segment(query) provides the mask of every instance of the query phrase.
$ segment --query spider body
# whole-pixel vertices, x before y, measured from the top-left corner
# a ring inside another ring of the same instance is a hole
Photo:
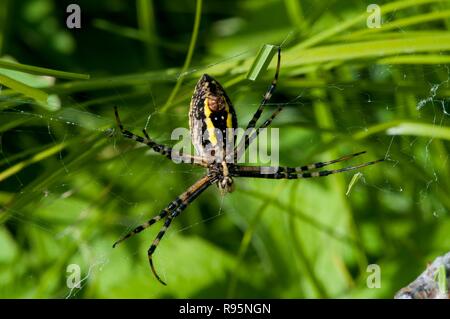
[[[183,154],[174,154],[171,147],[157,143],[149,137],[145,129],[143,131],[144,137],[135,134],[125,129],[120,120],[117,109],[115,107],[115,115],[118,126],[123,136],[148,146],[158,153],[170,159],[180,159],[184,162],[203,167],[207,170],[206,174],[175,199],[157,215],[137,227],[114,243],[113,247],[159,221],[164,219],[164,224],[147,252],[151,270],[159,282],[165,284],[158,275],[155,270],[152,257],[154,252],[173,220],[194,200],[211,185],[216,184],[222,193],[232,192],[233,188],[233,178],[297,179],[321,177],[357,169],[383,161],[381,159],[343,168],[317,171],[319,169],[332,164],[348,160],[366,152],[360,152],[344,156],[337,159],[295,167],[261,166],[244,166],[237,163],[237,161],[250,144],[258,135],[260,129],[268,127],[281,111],[283,106],[278,106],[266,120],[258,127],[255,127],[267,103],[270,99],[277,85],[280,63],[281,50],[278,48],[277,66],[274,79],[264,95],[260,105],[246,127],[246,132],[255,128],[250,135],[246,134],[237,146],[234,128],[237,129],[237,119],[235,110],[223,87],[211,76],[204,74],[197,83],[191,101],[189,112],[189,119],[191,138],[195,151],[195,155]]]
[[[224,151],[227,144],[236,141],[232,137],[233,129],[237,128],[237,117],[233,106],[229,98],[222,87],[218,82],[208,75],[204,74],[197,83],[191,100],[189,114],[189,122],[192,141],[197,155],[208,158],[211,155],[218,163],[222,160],[216,152]],[[231,140],[227,139],[230,135]]]
[[[189,122],[191,135],[191,139],[197,155],[207,160],[210,164],[208,168],[208,174],[212,176],[214,175],[218,177],[218,186],[222,193],[227,193],[233,191],[233,180],[229,175],[229,171],[228,167],[233,159],[233,150],[236,140],[235,130],[238,126],[236,113],[232,103],[222,86],[211,75],[203,74],[197,83],[191,100],[189,114]]]

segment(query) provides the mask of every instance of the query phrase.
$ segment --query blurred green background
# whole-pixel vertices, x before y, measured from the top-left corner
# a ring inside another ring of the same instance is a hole
[[[314,1],[284,0],[186,1],[139,0],[77,1],[81,9],[81,29],[66,28],[66,7],[73,1],[39,0],[19,1],[1,0],[0,13],[0,298],[169,298],[173,297],[368,298],[390,298],[419,274],[428,262],[450,250],[450,174],[449,167],[450,113],[449,96],[450,2],[433,0],[380,1],[381,28],[369,28],[367,6],[374,1]],[[245,78],[262,44],[283,44],[281,73],[278,88],[263,118],[280,103],[287,104],[272,126],[280,128],[280,164],[295,166],[363,150],[369,152],[351,163],[386,157],[388,161],[361,170],[362,176],[347,192],[354,172],[307,180],[271,180],[237,179],[235,192],[222,197],[215,186],[209,189],[178,217],[154,255],[156,267],[168,286],[161,286],[150,273],[146,252],[161,225],[156,225],[112,250],[112,243],[134,227],[153,216],[203,174],[203,169],[173,163],[119,135],[114,121],[113,106],[117,104],[126,127],[138,133],[146,125],[153,139],[172,145],[171,133],[176,127],[188,127],[188,107],[193,88],[201,73],[211,74],[224,85],[235,106],[241,127],[248,122],[273,76],[274,60],[255,82]],[[368,288],[368,264],[380,265],[381,288]],[[81,289],[68,289],[67,281],[71,282],[71,263],[81,267]]]

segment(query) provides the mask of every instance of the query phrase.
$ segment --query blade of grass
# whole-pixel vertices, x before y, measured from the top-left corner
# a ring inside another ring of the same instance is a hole
[[[283,51],[282,66],[285,70],[285,74],[295,75],[309,73],[317,68],[324,68],[329,69],[341,65],[343,61],[355,59],[384,57],[389,55],[408,54],[419,52],[438,52],[450,50],[450,32],[435,31],[437,32],[414,32],[402,34],[401,37],[377,40],[340,44],[326,45],[308,49],[303,49],[296,46]],[[216,74],[222,74],[232,69],[233,74],[241,74],[248,71],[251,65],[254,60],[249,57],[239,65],[228,63],[223,64]],[[330,63],[324,67],[323,63]]]
[[[363,175],[361,172],[358,172],[354,174],[349,184],[345,195],[348,196],[353,188]]]
[[[20,152],[10,155],[7,156],[2,159],[0,159],[0,166],[7,165],[11,163],[33,155],[31,154],[36,154],[36,153],[45,151],[46,150],[56,145],[53,142],[49,144],[40,145],[36,147],[26,149]]]
[[[200,24],[201,19],[202,5],[202,0],[196,0],[196,9],[194,23],[193,30],[185,62],[181,70],[180,76],[178,78],[174,88],[171,93],[166,103],[160,110],[160,112],[164,112],[168,109],[176,95],[182,83],[184,78],[184,74],[188,69],[190,65],[196,43]]]
[[[289,224],[289,230],[291,234],[293,246],[298,258],[302,265],[307,276],[317,293],[319,298],[328,298],[329,296],[327,292],[326,285],[323,284],[321,278],[318,277],[314,269],[314,259],[309,257],[306,252],[304,246],[300,237],[298,234],[298,227],[296,227],[296,221],[292,215],[287,216],[290,220]],[[295,210],[296,197],[297,189],[299,184],[296,183],[291,186],[289,207],[291,211]]]
[[[39,89],[34,88],[22,83],[2,74],[0,74],[0,84],[2,84],[17,92],[21,93],[26,96],[30,97],[37,101],[42,102],[46,102],[48,98],[48,94],[45,92]]]
[[[448,286],[447,282],[446,269],[444,264],[441,264],[436,271],[434,275],[434,279],[438,284],[439,291],[442,295],[443,296],[447,296],[448,292]]]
[[[286,11],[291,21],[291,23],[297,30],[301,31],[308,28],[306,20],[304,16],[300,1],[294,0],[285,0],[284,2],[286,7]]]
[[[11,202],[4,206],[4,209],[0,213],[0,224],[1,224],[7,221],[11,215],[16,213],[34,201],[38,197],[40,197],[43,189],[63,178],[67,175],[67,169],[71,170],[92,161],[92,159],[108,141],[103,135],[99,134],[92,137],[92,135],[82,143],[81,142],[78,152],[74,152],[65,159],[65,167],[61,167],[58,169],[50,169],[46,171],[46,173],[40,175],[38,179],[29,184],[19,193],[18,192]]]
[[[154,0],[136,0],[136,6],[138,25],[140,30],[144,37],[146,46],[147,56],[147,61],[148,65],[154,68],[160,65],[160,58],[159,53],[156,47],[151,44],[151,39],[157,38],[156,32],[154,7],[152,1]]]
[[[395,56],[391,57],[383,58],[377,61],[378,64],[415,64],[419,65],[428,64],[450,64],[450,55],[433,55],[435,54],[424,55],[416,54],[418,55]]]
[[[266,70],[277,50],[277,46],[265,44],[259,51],[252,65],[247,74],[246,78],[249,80],[254,81],[260,78],[261,74]]]
[[[3,46],[5,38],[6,28],[8,21],[8,17],[7,13],[9,12],[9,8],[10,0],[5,0],[0,2],[0,57],[3,53]]]
[[[431,29],[422,31],[420,30],[409,30],[406,32],[382,32],[374,33],[370,34],[370,39],[373,40],[381,39],[385,40],[388,39],[405,38],[410,38],[426,36],[433,37],[440,34],[445,34],[449,31],[444,31],[436,29],[437,30]],[[344,34],[346,35],[339,36],[335,42],[344,42],[362,40],[367,40],[368,36],[365,34],[357,35],[353,36],[353,34]]]
[[[153,36],[145,36],[140,30],[130,27],[118,25],[109,21],[101,19],[93,19],[93,26],[101,30],[119,35],[120,36],[135,40],[144,42],[151,46],[158,45],[164,48],[174,51],[181,52],[185,52],[185,46],[175,43],[167,42]]]
[[[0,111],[2,111],[6,109],[11,108],[18,105],[26,103],[31,103],[34,101],[31,99],[26,99],[24,98],[20,99],[16,98],[12,98],[7,101],[3,102],[0,103]]]
[[[6,169],[0,173],[0,182],[15,174],[16,174],[28,166],[35,163],[45,159],[46,158],[59,152],[65,148],[69,143],[63,142],[42,151],[36,154],[30,158],[16,164]]]
[[[385,131],[389,135],[405,135],[422,136],[434,138],[450,140],[450,127],[441,126],[437,126],[432,124],[421,123],[407,122],[403,122],[398,125],[390,127]]]
[[[56,110],[60,108],[60,103],[59,98],[55,95],[50,95],[40,89],[34,88],[25,84],[15,80],[5,75],[0,74],[0,83],[8,87],[13,90],[33,99],[40,105],[51,111]]]
[[[450,140],[450,127],[443,126],[441,127],[432,124],[417,122],[412,122],[408,120],[397,120],[389,122],[373,125],[352,135],[352,139],[356,140],[360,140],[379,133],[385,132],[389,135],[404,135],[423,136],[443,139]]]
[[[307,48],[324,41],[330,38],[335,35],[344,31],[359,23],[361,23],[367,19],[367,13],[364,13],[356,17],[343,22],[329,29],[323,31],[314,36],[311,37],[294,47],[296,49],[303,49]],[[385,14],[396,11],[406,8],[436,2],[446,1],[444,0],[410,0],[408,1],[398,1],[387,4],[380,7],[381,12]]]
[[[347,40],[351,39],[354,37],[369,36],[374,33],[384,32],[389,30],[398,29],[400,30],[405,27],[423,23],[437,20],[446,19],[450,16],[450,10],[445,10],[443,11],[433,12],[400,19],[390,22],[383,24],[381,28],[369,28],[364,30],[360,30],[353,33],[346,37]]]
[[[340,60],[348,60],[361,58],[380,57],[397,54],[401,54],[419,52],[429,52],[450,50],[450,33],[446,33],[435,37],[424,37],[406,38],[390,40],[383,40],[359,42],[347,44],[342,44],[323,46],[305,50],[290,49],[284,56],[284,66],[299,66],[307,64]]]
[[[239,274],[239,268],[244,258],[252,239],[257,226],[261,219],[264,213],[268,207],[272,199],[269,197],[265,198],[256,213],[248,224],[244,233],[242,237],[240,245],[238,251],[235,264],[228,287],[227,292],[228,299],[235,297]],[[276,188],[277,191],[281,191],[283,185],[279,184]]]
[[[33,74],[40,75],[53,76],[58,78],[73,79],[81,79],[86,80],[90,78],[90,75],[70,72],[61,71],[57,70],[40,67],[17,63],[12,62],[3,60],[0,59],[0,68],[3,68],[12,70],[25,72]]]
[[[123,37],[140,41],[144,41],[146,40],[144,36],[140,30],[130,27],[122,26],[112,23],[109,21],[101,19],[96,19],[91,23],[94,27],[104,31],[110,32]]]
[[[10,120],[5,123],[2,123],[0,126],[0,133],[6,132],[7,131],[13,128],[23,124],[31,120],[30,118],[18,118],[20,119]]]
[[[88,81],[74,81],[66,83],[57,84],[52,87],[48,88],[48,91],[58,93],[70,93],[82,91],[88,91],[136,85],[142,85],[154,82],[158,83],[165,82],[173,82],[178,69],[167,69],[162,71],[151,71],[143,73],[135,73],[95,79]]]

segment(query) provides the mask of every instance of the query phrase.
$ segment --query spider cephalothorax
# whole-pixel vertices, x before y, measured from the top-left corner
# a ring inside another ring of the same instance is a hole
[[[261,166],[245,166],[235,163],[258,134],[259,129],[269,127],[273,120],[282,111],[282,106],[278,106],[274,112],[258,127],[255,127],[265,107],[276,87],[280,66],[280,48],[278,48],[278,55],[277,66],[274,79],[264,95],[260,105],[247,125],[246,131],[257,128],[254,134],[244,136],[238,145],[235,145],[236,137],[234,130],[237,126],[237,118],[234,108],[223,87],[213,78],[205,74],[201,77],[196,86],[191,101],[189,113],[189,121],[192,141],[197,155],[181,154],[174,154],[171,147],[160,144],[151,139],[144,128],[143,132],[144,137],[134,134],[123,127],[116,107],[115,114],[118,125],[122,134],[126,137],[147,145],[155,151],[170,159],[201,166],[207,169],[207,173],[173,201],[157,215],[124,236],[116,242],[113,246],[138,233],[164,218],[164,224],[148,251],[148,258],[152,272],[161,283],[165,284],[157,274],[153,265],[152,256],[157,246],[174,219],[194,200],[211,185],[216,184],[223,193],[231,192],[233,188],[233,177],[246,177],[272,179],[293,179],[317,177],[353,170],[382,161],[382,159],[344,168],[318,171],[317,169],[339,162],[347,160],[366,152],[360,152],[344,156],[334,160],[295,167]]]
[[[229,164],[224,161],[220,163],[212,163],[208,168],[208,174],[213,177],[217,178],[217,185],[223,195],[224,194],[229,193],[234,191],[234,181],[230,175],[230,171],[234,166],[233,164]]]

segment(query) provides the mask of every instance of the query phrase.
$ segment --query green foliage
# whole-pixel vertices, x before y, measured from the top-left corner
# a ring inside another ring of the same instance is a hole
[[[257,55],[254,62],[249,70],[247,75],[246,78],[252,81],[255,81],[267,68],[272,58],[275,54],[277,51],[277,47],[273,45],[264,45],[260,50]]]
[[[381,3],[382,27],[369,30],[366,24],[368,2],[355,1],[253,1],[136,1],[134,6],[126,1],[81,1],[82,29],[66,29],[66,1],[48,0],[8,1],[0,2],[0,297],[88,298],[255,297],[290,298],[343,297],[390,298],[424,269],[427,262],[450,250],[450,175],[449,164],[450,114],[449,95],[450,7],[448,1],[426,0],[385,1]],[[280,164],[295,166],[367,149],[367,154],[360,161],[386,157],[388,161],[360,170],[361,175],[341,174],[324,178],[297,181],[236,179],[236,191],[222,198],[215,187],[211,187],[176,220],[154,255],[156,266],[168,286],[161,286],[150,273],[146,252],[159,228],[158,224],[112,250],[112,243],[133,227],[155,215],[204,173],[186,164],[175,164],[120,136],[114,122],[113,105],[117,105],[126,127],[137,132],[146,126],[152,138],[170,145],[172,129],[187,126],[187,111],[193,88],[201,73],[208,73],[222,82],[234,103],[242,127],[250,119],[273,76],[276,59],[256,58],[260,47],[282,44],[281,72],[276,93],[264,116],[281,102],[286,108],[272,126],[280,128]],[[80,265],[83,288],[71,290],[66,285],[68,264]],[[381,266],[381,289],[369,289],[366,284],[368,263]],[[256,81],[245,78],[250,71]]]

